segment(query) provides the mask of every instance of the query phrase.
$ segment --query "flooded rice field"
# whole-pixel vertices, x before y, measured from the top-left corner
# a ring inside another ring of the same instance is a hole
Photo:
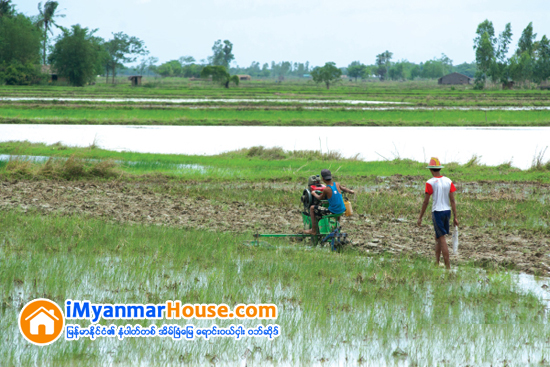
[[[412,106],[407,102],[339,99],[313,99],[237,98],[230,99],[224,98],[117,98],[53,97],[0,97],[0,102],[43,102],[47,103],[54,102],[70,103],[76,107],[89,106],[95,102],[99,105],[104,103],[121,105],[128,104],[138,107],[150,107],[162,105],[177,107],[181,105],[194,109],[212,109],[231,108],[232,105],[249,104],[248,108],[263,108],[262,103],[270,104],[270,109],[285,108],[289,106],[277,106],[277,104],[284,104],[311,105],[299,107],[306,110],[325,110],[337,108],[347,110],[382,111],[390,111],[394,110],[405,111],[546,111],[550,110],[550,106]],[[85,102],[86,104],[78,105],[78,102]]]
[[[371,364],[379,366],[454,365],[490,365],[524,365],[545,360],[549,354],[549,344],[542,334],[548,325],[547,316],[542,315],[537,323],[524,323],[513,320],[503,324],[485,324],[484,311],[463,300],[457,300],[451,308],[437,303],[436,293],[441,284],[416,284],[419,305],[404,307],[397,301],[378,304],[365,310],[360,308],[355,312],[330,315],[322,327],[316,328],[315,316],[301,305],[299,290],[276,281],[267,288],[261,283],[243,288],[240,297],[251,295],[260,299],[270,299],[284,309],[277,321],[286,334],[272,341],[261,338],[251,338],[239,341],[229,338],[193,341],[152,339],[147,341],[147,353],[143,353],[143,343],[126,341],[121,347],[122,341],[102,337],[86,346],[86,352],[95,355],[96,361],[105,364],[117,364],[125,350],[124,361],[134,364],[158,364],[148,358],[167,356],[180,356],[178,362],[194,362],[185,359],[192,355],[211,365],[223,366],[230,365],[265,365],[290,366],[300,364],[341,366]],[[214,268],[200,268],[189,262],[181,266],[173,266],[168,259],[163,260],[164,268],[161,272],[133,265],[131,273],[122,270],[129,260],[126,256],[98,256],[92,268],[74,256],[68,254],[57,259],[57,268],[70,274],[79,273],[80,280],[71,289],[72,299],[116,299],[123,303],[152,293],[159,299],[170,299],[174,292],[187,295],[208,292],[219,275]],[[504,283],[514,291],[534,295],[545,303],[550,295],[548,278],[536,278],[529,275],[491,277],[482,269],[473,274],[480,281],[461,285],[474,295],[493,281]],[[19,309],[34,290],[32,285],[17,282],[10,292],[10,309]],[[424,324],[444,306],[446,312],[453,314],[452,322],[447,324]],[[40,357],[36,349],[19,350],[11,350],[11,354],[25,355],[26,360],[38,362]],[[235,258],[232,262],[238,274],[244,269],[254,265],[252,259]],[[369,291],[369,282],[360,280],[351,291]],[[212,320],[191,320],[196,327],[209,327]],[[355,261],[366,268],[373,262],[371,258],[359,257]],[[243,320],[238,323],[247,327],[257,326],[258,320]],[[233,320],[217,320],[218,327],[229,327]],[[23,253],[19,261],[25,263],[30,259]],[[0,327],[7,321],[5,317],[0,323]],[[76,323],[86,326],[85,320]],[[447,287],[454,287],[450,280]],[[383,263],[392,259],[380,259]],[[158,326],[163,322],[151,322]],[[175,364],[169,360],[164,364]],[[0,345],[0,351],[7,346]],[[186,282],[181,279],[193,279]]]
[[[248,98],[230,99],[218,98],[220,99],[206,98],[188,98],[184,99],[178,98],[81,98],[59,97],[0,97],[0,101],[46,101],[75,102],[96,102],[119,103],[127,102],[136,103],[162,103],[185,104],[208,103],[286,103],[309,104],[350,104],[354,105],[369,104],[406,104],[402,102],[375,101],[359,100],[341,100],[331,99],[327,100],[305,99],[254,99]]]
[[[14,125],[0,125],[0,141],[27,141],[53,144],[58,142],[70,146],[86,147],[94,143],[107,150],[165,154],[210,155],[261,145],[265,147],[280,147],[286,150],[305,150],[338,151],[345,157],[356,157],[368,161],[391,160],[397,158],[407,158],[419,161],[426,161],[433,156],[439,157],[443,163],[454,162],[464,164],[477,155],[481,164],[498,165],[511,162],[512,166],[524,169],[530,168],[534,158],[548,146],[550,141],[550,127],[479,128],[475,127],[344,127],[250,126],[152,126],[50,125],[18,124]]]

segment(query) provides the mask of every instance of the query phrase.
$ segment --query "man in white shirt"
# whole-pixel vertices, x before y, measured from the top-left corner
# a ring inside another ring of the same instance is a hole
[[[453,220],[453,224],[458,227],[458,221],[456,211],[456,205],[454,197],[455,187],[450,179],[440,174],[440,170],[445,167],[441,165],[439,159],[432,157],[427,168],[431,171],[433,177],[426,182],[425,196],[420,215],[418,219],[417,225],[421,226],[423,216],[427,208],[431,196],[433,196],[432,211],[432,219],[435,231],[436,244],[435,248],[436,264],[439,265],[441,253],[443,256],[446,268],[450,270],[450,265],[449,252],[446,240],[445,235],[449,233],[449,222],[452,208]]]

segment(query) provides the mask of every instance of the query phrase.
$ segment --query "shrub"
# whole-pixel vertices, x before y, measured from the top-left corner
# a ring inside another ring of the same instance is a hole
[[[6,166],[6,170],[12,174],[18,176],[28,176],[33,174],[33,166],[32,162],[23,159],[17,158],[11,159],[11,157]]]
[[[469,168],[472,167],[476,167],[480,165],[480,158],[482,157],[474,154],[472,157],[464,166]]]
[[[545,163],[543,162],[543,158],[545,154],[548,147],[544,148],[546,149],[543,149],[535,155],[532,161],[532,164],[530,168],[531,171],[550,171],[550,160],[549,160]]]
[[[256,146],[249,149],[247,155],[249,157],[255,157],[263,159],[272,160],[278,160],[285,159],[286,157],[283,149],[279,147],[267,148],[260,146]]]
[[[117,163],[112,160],[105,160],[103,161],[99,161],[92,165],[89,171],[89,175],[96,177],[108,178],[118,176],[122,173],[118,169]]]
[[[46,75],[41,73],[39,67],[30,63],[24,64],[15,61],[8,64],[0,64],[0,83],[10,85],[28,85],[44,83],[48,79]]]

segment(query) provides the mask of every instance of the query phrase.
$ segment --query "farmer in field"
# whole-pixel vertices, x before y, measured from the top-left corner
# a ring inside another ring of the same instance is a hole
[[[331,172],[327,169],[323,169],[321,172],[322,179],[326,186],[320,196],[312,190],[312,195],[319,200],[328,200],[329,204],[328,208],[323,207],[320,205],[312,205],[310,208],[310,214],[312,225],[312,229],[303,232],[307,234],[318,234],[318,226],[316,218],[320,218],[327,215],[336,214],[343,214],[346,210],[345,204],[342,196],[342,192],[354,194],[355,192],[343,186],[336,182],[333,182]]]
[[[433,177],[426,182],[425,191],[425,196],[420,215],[418,219],[417,225],[421,226],[423,216],[427,208],[431,196],[433,196],[432,211],[432,219],[435,231],[436,244],[435,249],[436,265],[439,265],[441,253],[443,256],[446,268],[450,270],[450,265],[449,252],[446,240],[445,235],[449,233],[449,222],[452,210],[454,226],[458,226],[458,223],[454,193],[456,189],[452,181],[448,178],[440,174],[440,170],[445,167],[440,164],[439,158],[431,158],[428,167]]]

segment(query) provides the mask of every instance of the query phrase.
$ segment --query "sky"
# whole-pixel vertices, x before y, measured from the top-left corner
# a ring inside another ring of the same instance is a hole
[[[512,52],[523,30],[531,20],[538,39],[544,34],[550,37],[550,0],[421,0],[390,0],[380,1],[358,0],[169,0],[58,0],[60,12],[66,18],[59,18],[58,23],[66,27],[77,24],[99,31],[95,34],[109,40],[112,33],[121,32],[143,39],[152,56],[159,58],[160,63],[189,55],[201,60],[212,54],[212,46],[217,39],[230,40],[233,44],[234,64],[248,67],[254,60],[262,63],[276,61],[310,62],[313,66],[332,61],[342,68],[356,59],[366,64],[374,64],[376,55],[387,50],[393,53],[393,61],[404,59],[417,63],[445,54],[452,59],[454,65],[474,61],[473,40],[477,25],[485,19],[492,20],[497,34],[502,31],[506,23],[511,22],[513,34]],[[28,15],[37,15],[38,0],[12,0],[17,10]]]

